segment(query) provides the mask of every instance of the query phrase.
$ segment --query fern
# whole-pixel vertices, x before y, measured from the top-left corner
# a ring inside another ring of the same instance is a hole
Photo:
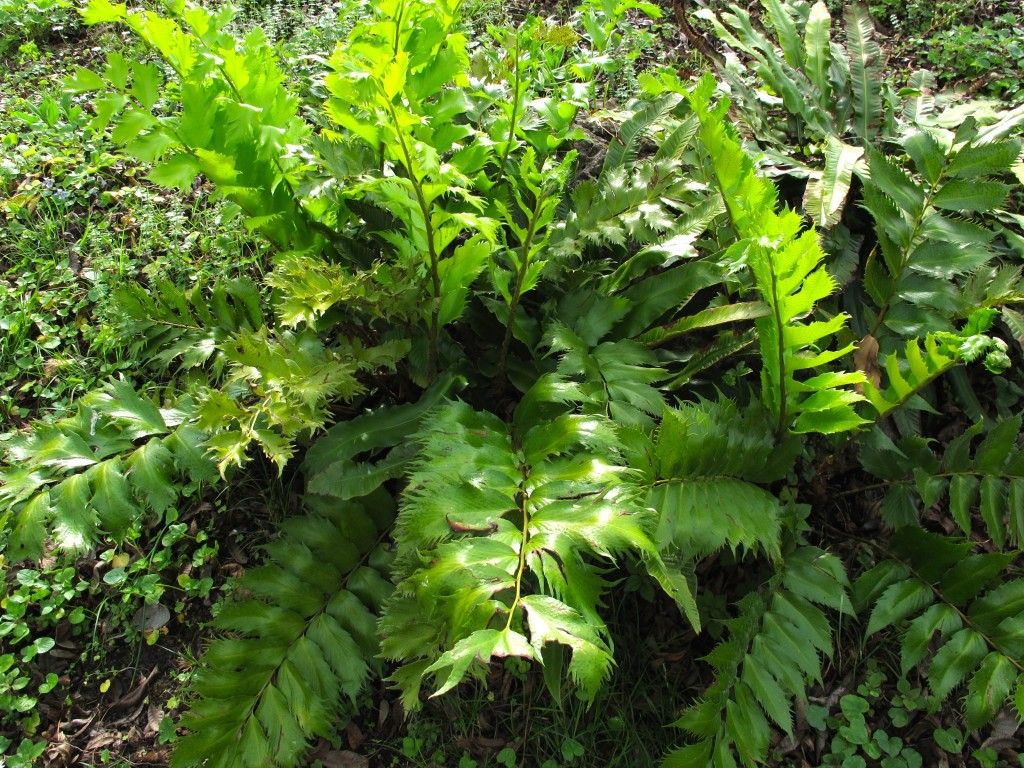
[[[583,181],[572,191],[570,212],[557,227],[549,246],[553,255],[561,259],[577,257],[587,247],[603,246],[622,249],[630,239],[652,248],[626,269],[635,269],[639,263],[647,263],[657,251],[657,244],[664,244],[678,234],[700,233],[715,213],[702,208],[708,198],[706,192],[682,171],[695,171],[682,161],[696,133],[697,123],[692,117],[680,121],[671,117],[669,110],[680,101],[679,94],[667,93],[651,105],[638,107],[637,111],[623,123],[614,139],[598,179]],[[661,139],[656,154],[642,159],[636,159],[638,137],[649,133]],[[694,212],[694,217],[677,222],[680,213]]]
[[[689,356],[684,367],[679,373],[667,380],[664,386],[667,390],[672,391],[680,389],[690,382],[697,374],[720,363],[730,357],[742,351],[753,344],[757,339],[756,330],[752,329],[739,333],[729,330],[720,332],[708,346],[694,350]]]
[[[258,289],[254,282],[246,278],[217,281],[207,293],[200,285],[184,293],[170,283],[162,282],[147,290],[139,285],[127,285],[117,290],[116,299],[121,314],[117,322],[118,337],[129,339],[128,349],[132,355],[148,361],[160,370],[166,370],[177,360],[183,370],[211,363],[216,377],[222,370],[226,361],[217,349],[231,334],[241,331],[254,331],[264,324]]]
[[[745,767],[763,762],[769,751],[772,722],[792,737],[793,729],[791,702],[794,697],[804,699],[807,682],[821,679],[821,655],[832,656],[831,624],[819,606],[848,611],[847,580],[839,560],[813,547],[803,547],[786,556],[785,567],[770,580],[763,595],[751,592],[737,604],[738,616],[724,621],[730,635],[705,658],[715,671],[715,681],[697,702],[674,725],[688,732],[695,741],[667,755],[663,768],[731,768],[736,765],[733,748]]]
[[[908,526],[897,532],[890,545],[891,556],[865,573],[854,583],[854,603],[863,609],[872,608],[865,634],[870,635],[892,625],[906,625],[901,644],[901,662],[903,675],[928,659],[927,680],[932,692],[942,701],[955,689],[968,681],[965,708],[968,726],[972,731],[992,720],[1015,689],[1019,717],[1021,697],[1024,693],[1024,579],[1002,580],[1015,555],[999,553],[971,554],[973,544]]]
[[[103,533],[118,541],[144,515],[161,516],[177,503],[181,490],[216,478],[215,466],[204,454],[205,433],[196,428],[192,418],[196,405],[191,397],[181,397],[169,407],[161,408],[123,382],[112,382],[82,400],[75,414],[16,438],[7,446],[7,466],[0,475],[0,525],[9,532],[5,552],[11,562],[40,557],[49,533],[61,549],[78,552],[88,549]]]
[[[205,765],[209,768],[247,766],[298,767],[312,737],[330,737],[339,718],[355,712],[357,697],[377,666],[376,616],[393,587],[387,579],[390,558],[379,545],[392,520],[394,504],[389,495],[379,491],[357,502],[341,502],[330,496],[306,495],[305,514],[282,522],[280,538],[266,547],[268,561],[240,578],[236,588],[249,597],[223,605],[212,626],[230,635],[213,641],[190,685],[197,698],[180,724],[190,732],[176,746],[171,762],[174,768]]]
[[[927,508],[947,499],[951,518],[966,536],[973,533],[972,512],[977,509],[987,532],[996,548],[1002,550],[1008,541],[1015,546],[1020,546],[1024,535],[1024,454],[1016,444],[1022,420],[1020,415],[1000,421],[971,451],[971,442],[981,433],[982,425],[978,423],[950,442],[941,458],[935,457],[927,443],[919,438],[905,438],[895,443],[877,428],[861,446],[861,463],[868,471],[886,481],[888,489],[881,512],[890,525],[909,525],[917,522],[917,501],[922,501]]]
[[[558,374],[567,381],[576,381],[584,413],[604,416],[616,423],[653,429],[653,418],[661,413],[664,402],[661,393],[652,385],[664,378],[664,371],[657,366],[657,360],[651,352],[632,341],[603,342],[592,347],[566,326],[556,324],[551,331],[551,352],[563,353],[558,365]]]
[[[404,475],[416,453],[416,445],[404,442],[409,435],[417,430],[425,415],[444,398],[465,385],[465,380],[453,373],[441,377],[414,403],[382,407],[334,425],[309,448],[302,465],[308,480],[307,490],[312,493],[331,496],[346,501],[367,496],[387,481]],[[378,458],[384,449],[389,449],[386,456]]]
[[[732,402],[704,403],[665,410],[656,443],[655,482],[649,502],[660,514],[655,540],[661,550],[674,550],[687,559],[699,558],[725,547],[763,552],[774,559],[780,558],[781,533],[780,520],[781,509],[777,498],[761,486],[782,479],[791,468],[797,443],[790,442],[780,448],[776,446],[768,413],[756,405],[741,412]]]
[[[850,77],[854,117],[854,131],[861,140],[870,140],[876,133],[882,120],[882,91],[881,87],[882,51],[874,37],[874,27],[868,8],[859,2],[846,6],[845,19],[847,34],[847,47],[850,57]]]
[[[954,278],[978,272],[995,257],[990,245],[996,232],[965,218],[972,213],[986,213],[1000,206],[1009,188],[990,177],[1005,171],[1020,152],[1020,143],[1011,141],[975,146],[969,141],[955,151],[946,152],[929,133],[917,132],[905,137],[903,144],[923,179],[920,183],[873,148],[867,151],[867,170],[857,168],[864,182],[864,206],[874,217],[878,246],[865,266],[864,287],[877,308],[870,333],[877,336],[884,330],[903,336],[922,336],[930,332],[952,330],[949,318],[966,313]]]
[[[540,378],[516,409],[511,425],[459,402],[439,409],[416,437],[423,449],[404,496],[396,530],[398,588],[382,619],[383,655],[402,664],[392,677],[409,709],[419,706],[419,689],[428,676],[436,679],[436,696],[454,687],[469,673],[478,674],[492,658],[518,656],[554,667],[569,652],[567,671],[582,697],[593,698],[614,663],[607,631],[598,613],[601,595],[611,585],[592,564],[632,553],[646,560],[672,593],[684,586],[664,578],[658,554],[647,532],[651,517],[621,458],[621,443],[612,422],[602,415],[582,413],[573,407],[590,399],[575,385],[554,375]],[[556,695],[558,684],[546,676]]]
[[[131,156],[154,165],[149,178],[160,185],[188,188],[200,173],[216,183],[221,191],[244,210],[249,226],[285,250],[323,247],[326,241],[315,212],[302,206],[295,194],[303,161],[288,153],[288,147],[303,144],[309,137],[309,127],[298,114],[298,101],[282,86],[285,80],[273,47],[257,30],[241,42],[225,29],[235,10],[225,5],[215,14],[190,1],[178,4],[178,18],[167,18],[151,11],[128,11],[125,5],[102,0],[91,0],[82,15],[86,24],[122,22],[132,29],[146,45],[158,52],[180,82],[181,111],[167,115],[153,112],[162,95],[161,80],[157,67],[139,62],[130,65],[118,54],[110,54],[102,76],[81,69],[72,85],[77,90],[107,89],[108,93],[100,99],[94,128],[101,128],[117,117],[112,137]]]
[[[820,349],[821,345],[845,326],[846,316],[841,314],[825,321],[797,322],[835,289],[835,283],[820,262],[824,257],[813,230],[800,233],[800,216],[794,212],[775,213],[776,193],[773,184],[755,175],[753,164],[722,119],[728,104],[724,101],[712,110],[709,101],[715,83],[707,77],[688,97],[701,123],[701,138],[710,157],[730,216],[743,240],[732,249],[736,259],[745,258],[752,269],[758,289],[771,312],[756,321],[763,360],[762,395],[776,422],[776,433],[780,436],[786,432],[836,432],[848,430],[864,423],[852,406],[863,397],[840,387],[864,381],[862,374],[826,372],[798,380],[796,373],[828,364],[852,351],[852,344],[833,351]]]
[[[954,346],[940,342],[935,334],[930,334],[924,338],[924,349],[916,338],[908,341],[903,356],[893,353],[886,356],[884,365],[889,385],[883,391],[870,381],[864,382],[865,395],[880,417],[905,404],[933,381],[959,362],[959,354]]]
[[[606,176],[611,171],[622,166],[632,165],[637,159],[640,141],[648,130],[678,104],[682,100],[678,94],[668,94],[654,101],[649,102],[624,122],[610,144],[606,153],[601,175]]]

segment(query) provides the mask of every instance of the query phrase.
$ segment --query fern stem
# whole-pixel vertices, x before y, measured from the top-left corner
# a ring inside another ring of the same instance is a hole
[[[530,250],[535,236],[542,206],[546,197],[540,196],[536,201],[526,234],[520,250],[520,264],[515,287],[509,307],[509,316],[500,350],[499,363],[499,369],[502,374],[506,372],[507,358],[513,332],[514,322],[514,316],[522,295],[522,288],[529,265]]]
[[[495,180],[495,184],[499,183],[505,171],[515,137],[516,124],[518,117],[518,111],[520,99],[521,75],[521,43],[520,34],[517,29],[516,36],[515,55],[512,110],[510,115],[509,132],[508,139],[499,164],[497,176]]]
[[[770,251],[764,250],[765,257],[768,261],[771,275],[772,308],[776,325],[778,329],[778,348],[777,352],[779,371],[779,403],[778,416],[775,433],[777,441],[781,441],[785,435],[787,395],[785,357],[784,324],[781,312],[780,301],[777,282],[778,278],[775,267],[775,263]]]
[[[412,156],[393,104],[389,100],[387,107],[393,123],[405,161],[405,167],[414,190],[424,223],[424,231],[428,252],[428,270],[435,299],[431,311],[427,377],[431,382],[436,376],[437,368],[441,287],[438,265],[438,256],[433,237],[433,229],[430,216],[430,208],[423,193],[421,180],[416,177]]]
[[[509,631],[512,627],[513,620],[522,595],[522,583],[526,569],[526,558],[529,539],[529,526],[528,497],[526,489],[526,485],[529,475],[529,469],[526,465],[522,465],[521,470],[523,478],[520,494],[519,510],[522,516],[522,530],[518,563],[515,578],[515,592],[513,600],[510,606],[505,631]]]

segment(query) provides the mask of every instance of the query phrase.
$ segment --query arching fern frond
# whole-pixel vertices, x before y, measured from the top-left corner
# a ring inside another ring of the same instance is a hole
[[[694,742],[667,755],[662,768],[736,768],[735,752],[742,764],[751,768],[766,759],[771,741],[772,723],[791,736],[794,728],[790,705],[794,697],[805,699],[806,682],[821,680],[821,657],[832,655],[831,626],[820,606],[848,611],[847,581],[839,560],[813,547],[800,548],[787,556],[785,568],[772,578],[763,595],[753,591],[737,603],[738,616],[724,621],[730,636],[705,658],[715,671],[715,681],[694,706],[690,707],[674,725],[690,734]]]
[[[952,537],[934,534],[913,526],[898,530],[890,545],[892,557],[883,561],[858,578],[852,591],[857,608],[871,611],[865,634],[870,635],[894,625],[905,626],[901,644],[901,662],[903,675],[928,659],[927,681],[933,693],[942,701],[964,682],[968,682],[965,709],[969,729],[977,729],[991,720],[1015,690],[1019,718],[1024,697],[1024,578],[1007,578],[1006,569],[1015,558],[1013,553],[972,554],[973,543]]]
[[[292,768],[299,765],[311,738],[330,736],[339,720],[354,711],[356,698],[377,665],[376,615],[393,588],[388,578],[389,558],[379,545],[392,520],[394,505],[390,496],[381,490],[357,502],[342,502],[332,497],[306,495],[306,514],[284,521],[281,538],[266,547],[269,562],[245,574],[236,585],[248,597],[224,605],[212,626],[229,634],[211,643],[191,684],[196,697],[180,725],[190,731],[176,747],[170,764],[175,768],[205,765],[209,768]]]

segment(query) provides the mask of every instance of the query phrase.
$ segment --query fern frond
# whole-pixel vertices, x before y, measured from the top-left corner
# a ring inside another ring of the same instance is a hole
[[[419,401],[395,406],[385,406],[334,425],[312,445],[305,455],[303,469],[308,481],[308,490],[313,493],[327,494],[343,500],[356,499],[371,493],[386,481],[403,475],[415,454],[415,446],[404,444],[409,435],[416,432],[425,415],[446,397],[465,386],[465,380],[452,372],[440,377],[422,396]],[[374,463],[365,454],[378,452],[383,449],[391,449],[385,457]]]
[[[621,458],[622,445],[612,421],[602,413],[586,412],[591,399],[583,386],[550,374],[540,379],[523,398],[510,426],[492,414],[476,411],[463,403],[450,403],[433,412],[417,436],[422,452],[411,474],[396,527],[398,588],[382,619],[383,654],[403,664],[392,678],[410,709],[418,706],[420,685],[431,676],[437,681],[437,696],[458,684],[467,674],[479,674],[492,658],[515,655],[544,664],[552,645],[572,652],[567,671],[583,697],[592,698],[613,664],[607,631],[599,614],[600,598],[609,585],[592,561],[610,562],[629,553],[653,564],[652,574],[665,575],[656,549],[648,534],[650,515]],[[686,586],[665,578],[665,588],[675,593]],[[692,606],[691,595],[676,597]]]
[[[862,444],[861,463],[868,471],[890,483],[882,509],[883,515],[892,525],[905,525],[917,522],[916,504],[920,500],[928,507],[948,498],[949,514],[965,536],[973,533],[972,513],[977,510],[994,545],[1001,550],[1008,543],[1018,547],[1024,539],[1024,453],[1017,445],[1022,419],[1018,416],[999,421],[971,452],[971,442],[981,434],[982,424],[978,423],[950,442],[941,458],[936,458],[927,445],[916,438],[904,438],[895,444],[876,428]]]
[[[101,128],[112,119],[117,123],[111,137],[137,159],[155,163],[149,178],[157,184],[187,188],[200,173],[219,186],[222,192],[244,210],[248,224],[284,250],[299,250],[324,244],[323,228],[293,194],[304,161],[290,155],[288,147],[306,144],[311,127],[298,115],[298,101],[283,85],[286,78],[273,47],[260,32],[249,35],[241,42],[225,28],[233,16],[233,10],[208,11],[195,2],[179,3],[177,15],[169,17],[153,11],[136,11],[105,0],[91,0],[83,16],[85,24],[123,23],[161,56],[179,81],[181,110],[172,114],[153,115],[163,87],[157,68],[141,63],[133,65],[131,79],[115,76],[112,64],[95,81],[104,82],[112,95],[92,127]]]
[[[756,330],[751,329],[741,333],[729,330],[719,333],[711,344],[704,348],[696,350],[688,359],[683,369],[662,386],[667,391],[675,391],[680,389],[692,380],[695,375],[707,369],[740,352],[754,343],[757,338]]]
[[[927,70],[916,70],[910,76],[907,82],[907,89],[914,93],[906,99],[903,108],[903,115],[911,124],[920,124],[933,113],[935,105],[934,93],[936,86],[936,79],[933,73]]]
[[[681,95],[670,93],[646,104],[623,123],[609,144],[601,173],[602,177],[614,169],[635,163],[640,149],[640,142],[646,133],[681,101]]]
[[[892,625],[906,625],[901,645],[902,671],[904,675],[930,657],[927,676],[931,691],[942,701],[955,689],[968,681],[965,709],[969,728],[975,730],[993,719],[1016,687],[1019,696],[1024,682],[1024,589],[1024,579],[1001,580],[1015,555],[1011,553],[970,554],[973,543],[907,526],[896,533],[889,547],[896,558],[883,561],[858,578],[853,587],[854,603],[863,610],[872,609],[866,632],[868,636]]]
[[[168,370],[176,360],[183,369],[198,367],[211,361],[215,377],[220,375],[226,362],[218,350],[218,345],[235,332],[254,331],[265,324],[257,286],[247,278],[215,281],[208,292],[198,285],[185,293],[166,281],[147,288],[137,285],[126,285],[117,290],[114,297],[119,310],[116,326],[119,337],[127,339],[132,355],[156,365],[159,370]]]
[[[806,63],[805,69],[811,82],[817,90],[820,103],[826,103],[831,96],[831,85],[829,79],[829,71],[832,63],[830,26],[831,18],[826,4],[819,0],[811,8],[805,29],[804,52]]]
[[[948,153],[928,133],[917,131],[904,136],[903,144],[924,181],[919,181],[873,148],[867,150],[867,166],[855,169],[864,182],[864,206],[874,218],[878,247],[865,266],[864,288],[879,309],[870,333],[879,337],[882,328],[903,336],[922,336],[928,332],[951,331],[950,319],[970,312],[954,279],[978,273],[996,256],[990,245],[995,236],[994,230],[966,218],[973,213],[988,212],[1001,205],[1009,188],[990,177],[1004,173],[1021,147],[1016,141],[976,146],[969,141],[957,151]]]
[[[204,654],[191,686],[196,697],[180,725],[190,731],[176,747],[170,764],[176,768],[205,765],[211,768],[298,767],[312,737],[329,737],[340,719],[355,711],[356,698],[377,666],[376,616],[393,587],[388,580],[387,558],[377,547],[393,516],[394,503],[386,493],[380,491],[358,502],[342,502],[327,496],[306,496],[306,514],[285,520],[280,539],[267,546],[268,562],[246,573],[237,584],[238,591],[251,596],[224,605],[212,625],[231,635],[215,640]]]
[[[956,349],[947,343],[940,342],[935,334],[928,334],[924,340],[923,350],[919,339],[908,340],[903,356],[891,353],[885,357],[884,368],[887,374],[888,384],[884,391],[878,388],[869,380],[863,384],[865,397],[881,417],[905,404],[933,381],[960,361],[960,356]]]
[[[701,122],[701,138],[713,165],[721,192],[741,238],[743,251],[753,272],[759,292],[772,311],[756,321],[762,351],[762,397],[776,420],[777,435],[787,432],[838,432],[852,429],[865,422],[852,408],[863,397],[843,387],[864,381],[862,374],[826,372],[798,380],[797,373],[826,365],[852,351],[852,344],[834,351],[822,350],[832,336],[845,326],[847,315],[840,314],[826,321],[798,322],[835,289],[835,283],[821,263],[825,256],[812,229],[800,233],[800,216],[793,212],[775,213],[777,193],[770,181],[757,177],[753,164],[723,120],[725,101],[713,110],[709,104],[714,82],[708,77],[689,95],[690,103]]]
[[[746,320],[754,320],[767,315],[770,309],[764,302],[740,302],[738,303],[712,306],[660,327],[653,328],[637,337],[638,342],[650,347],[655,347],[693,330]]]
[[[0,474],[0,519],[8,519],[10,528],[5,553],[11,562],[40,557],[49,531],[60,548],[75,552],[84,551],[104,532],[118,541],[135,521],[147,514],[161,515],[177,502],[180,487],[187,482],[206,482],[216,477],[215,465],[203,454],[206,434],[195,427],[193,417],[196,405],[190,397],[181,397],[169,408],[161,408],[123,382],[112,382],[82,399],[76,413],[12,440],[7,448],[6,467]]]
[[[825,152],[825,168],[823,172],[812,177],[806,189],[804,199],[804,209],[817,227],[830,228],[836,225],[841,218],[852,182],[854,169],[865,153],[862,147],[854,147],[830,135],[827,140]]]
[[[566,326],[556,323],[550,332],[551,352],[563,353],[558,363],[558,373],[566,380],[579,382],[579,390],[584,400],[583,411],[609,417],[619,424],[652,428],[654,423],[653,418],[661,413],[664,401],[660,392],[652,385],[664,378],[665,371],[657,366],[657,359],[648,349],[633,341],[604,342],[593,348]]]
[[[677,409],[666,408],[656,442],[656,480],[649,502],[659,513],[655,542],[660,550],[680,553],[684,559],[695,559],[724,548],[762,551],[774,559],[780,556],[780,506],[777,498],[759,485],[775,481],[786,475],[795,456],[795,443],[776,447],[768,414],[756,405],[742,412],[730,401],[681,406]]]
[[[819,605],[832,608],[848,604],[846,578],[839,560],[815,548],[803,547],[789,555],[786,566],[771,580],[766,595],[750,593],[738,603],[738,617],[724,621],[730,635],[705,658],[715,671],[715,681],[702,698],[674,724],[695,737],[694,743],[670,754],[662,765],[683,768],[735,768],[733,750],[745,766],[753,766],[765,760],[771,742],[771,723],[792,734],[791,700],[804,697],[807,682],[821,679],[821,655],[832,657],[831,625]]]

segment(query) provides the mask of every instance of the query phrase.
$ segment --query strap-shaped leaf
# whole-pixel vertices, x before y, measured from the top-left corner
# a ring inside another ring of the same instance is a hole
[[[882,52],[875,38],[875,29],[867,7],[856,1],[846,6],[844,18],[847,48],[850,59],[851,84],[853,97],[855,134],[863,140],[869,140],[874,136],[881,122],[882,112],[882,84],[881,80]]]

